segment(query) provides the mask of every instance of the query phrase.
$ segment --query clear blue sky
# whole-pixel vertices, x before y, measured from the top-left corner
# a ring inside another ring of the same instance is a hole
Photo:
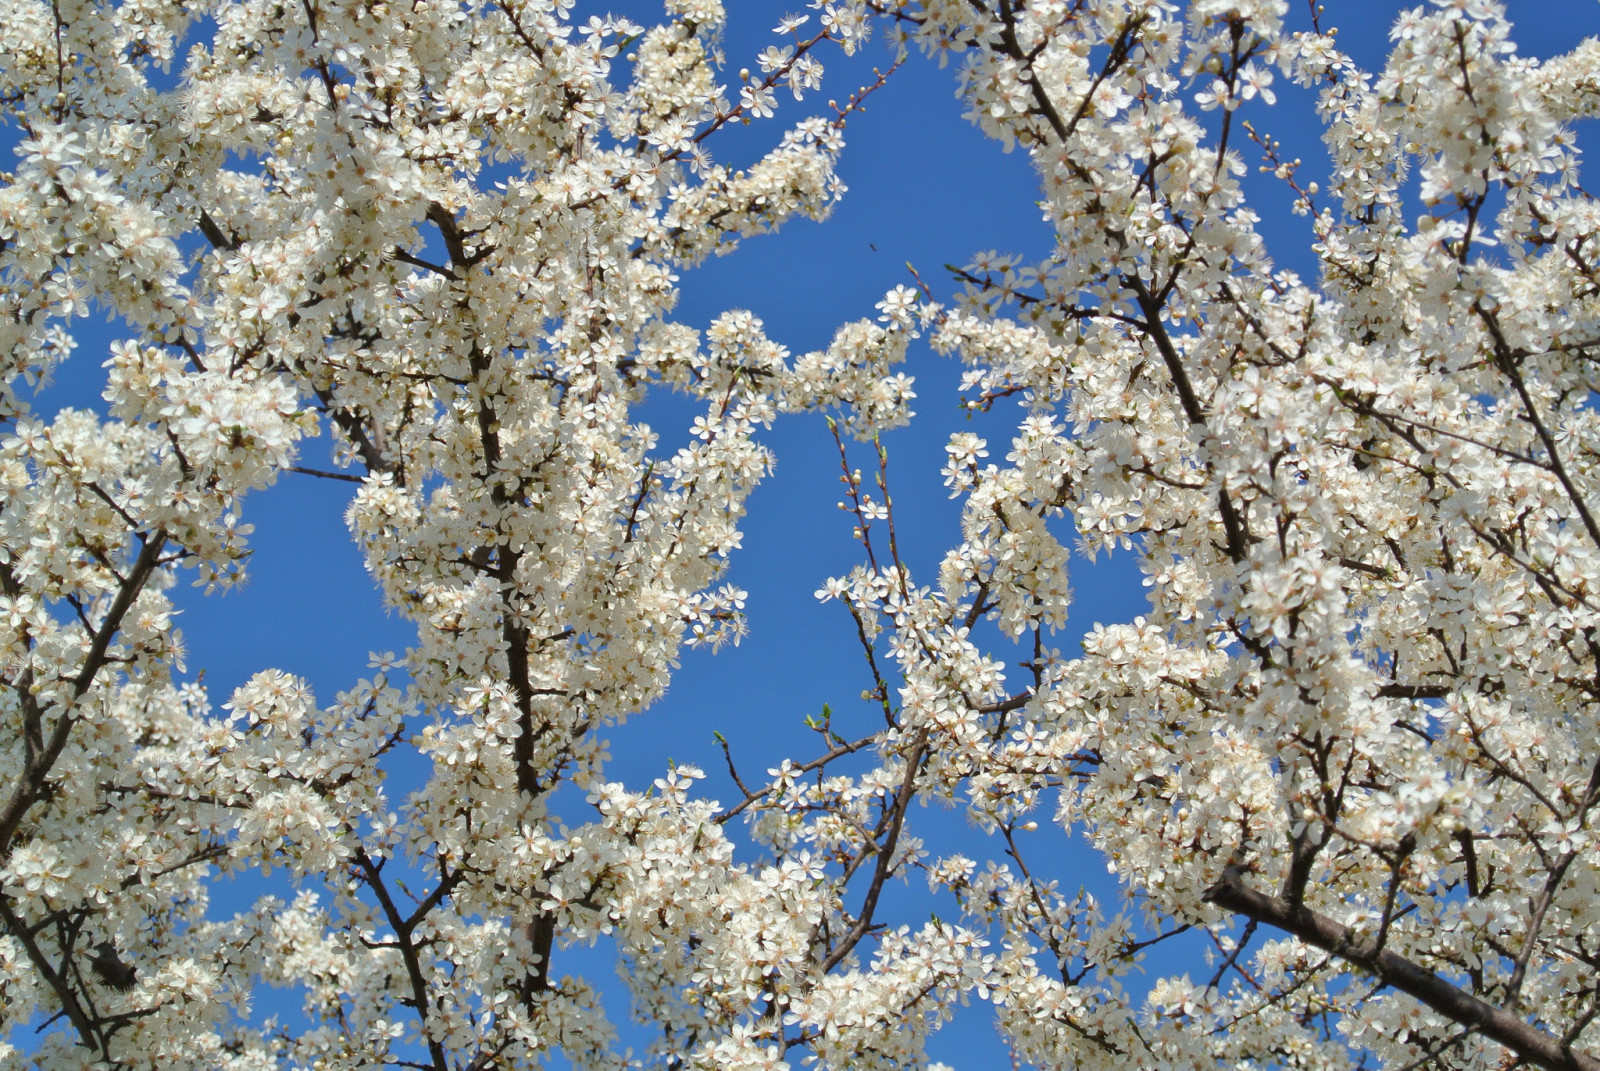
[[[795,222],[778,235],[749,241],[733,255],[684,274],[677,318],[700,329],[726,308],[750,308],[794,354],[825,346],[839,323],[869,315],[885,289],[908,280],[908,260],[942,297],[956,290],[940,266],[990,248],[1042,258],[1051,242],[1036,206],[1037,185],[1025,154],[1005,154],[962,119],[953,74],[915,56],[849,125],[841,172],[850,190],[828,223]],[[846,572],[859,558],[846,518],[834,507],[841,491],[834,445],[819,417],[789,417],[763,437],[778,455],[777,472],[755,492],[729,579],[748,590],[751,633],[739,649],[686,653],[667,699],[614,735],[612,776],[639,787],[663,772],[668,757],[706,767],[705,792],[732,797],[711,733],[722,730],[744,767],[758,774],[784,755],[812,749],[801,719],[830,702],[838,719],[867,718],[857,697],[866,680],[848,616],[837,604],[819,605],[812,594],[826,577]],[[179,592],[191,674],[204,670],[215,703],[261,668],[275,667],[307,677],[323,701],[366,674],[369,650],[402,650],[413,641],[410,625],[384,613],[341,520],[350,485],[291,475],[246,503],[246,519],[256,526],[250,585],[220,598]],[[915,573],[931,581],[936,561],[958,537],[958,503],[949,502],[938,474],[947,435],[969,427],[956,403],[957,365],[915,347],[908,371],[917,377],[917,421],[886,437],[902,547]],[[849,93],[891,58],[877,40],[852,62],[826,50],[827,88],[800,106],[782,94],[778,118],[737,132],[713,150],[720,159],[743,163],[776,142],[785,126]],[[1091,623],[1128,620],[1145,606],[1140,576],[1127,555],[1097,565],[1076,561],[1074,620],[1056,644],[1068,653]],[[1600,6],[1592,0],[1511,0],[1522,53],[1548,57],[1600,32]],[[1403,5],[1382,0],[1325,0],[1324,24],[1341,26],[1340,42],[1370,67],[1380,66],[1390,22]],[[777,19],[801,7],[802,0],[727,0],[729,77],[771,42]],[[80,351],[40,405],[99,405],[100,364],[112,327],[80,324]],[[1257,208],[1275,261],[1314,276],[1304,221],[1287,215],[1287,198],[1262,178]],[[1279,108],[1255,121],[1313,167],[1322,157],[1309,101],[1279,78]],[[933,1054],[965,1069],[1000,1066],[1003,1053],[976,1011],[935,1040]],[[1077,839],[1063,841],[1058,870],[1076,882],[1086,874],[1109,893],[1103,864]],[[914,810],[922,835],[950,849],[973,838],[960,817]],[[692,409],[669,401],[650,404],[645,413],[669,449],[682,440]],[[608,11],[652,22],[661,6],[636,0],[577,0],[575,22]],[[1002,411],[979,428],[1003,457],[1013,414]],[[903,921],[925,920],[929,902],[918,897]],[[591,953],[567,963],[595,963],[595,982],[610,976]],[[1292,19],[1306,23],[1304,0],[1291,0]],[[303,456],[318,461],[324,447],[312,443]]]

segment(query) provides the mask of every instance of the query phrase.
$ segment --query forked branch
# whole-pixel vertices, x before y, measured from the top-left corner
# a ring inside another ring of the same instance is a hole
[[[1392,988],[1410,995],[1449,1020],[1505,1046],[1522,1062],[1553,1071],[1600,1071],[1600,1059],[1575,1050],[1562,1041],[1504,1009],[1485,1002],[1408,959],[1378,945],[1376,937],[1359,933],[1305,907],[1292,907],[1287,900],[1259,892],[1246,885],[1239,867],[1230,866],[1203,899],[1256,922],[1273,926],[1313,946],[1333,954]]]

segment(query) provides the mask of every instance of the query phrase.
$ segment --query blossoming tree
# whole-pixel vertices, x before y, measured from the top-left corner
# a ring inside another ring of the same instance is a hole
[[[963,1000],[989,1001],[1016,1061],[1040,1067],[1600,1067],[1600,861],[1591,839],[1600,787],[1600,424],[1588,399],[1600,375],[1600,210],[1578,184],[1570,122],[1600,111],[1600,43],[1543,64],[1518,57],[1492,0],[1456,0],[1403,16],[1383,72],[1359,70],[1320,23],[1291,33],[1273,0],[819,0],[737,79],[721,66],[719,0],[667,0],[661,26],[572,16],[570,0],[19,1],[5,5],[0,93],[21,147],[0,191],[0,622],[0,1014],[12,1032],[4,1066],[169,1068],[604,1067],[917,1067],[927,1038]],[[892,369],[918,334],[966,362],[970,406],[1023,405],[1002,466],[973,433],[950,439],[946,482],[963,501],[962,537],[933,577],[913,577],[899,556],[887,483],[844,467],[864,562],[821,592],[845,606],[865,652],[868,720],[819,725],[821,745],[714,802],[684,767],[645,787],[606,780],[606,735],[660,696],[680,646],[737,639],[743,594],[720,582],[746,496],[771,463],[758,430],[785,411],[832,410],[843,446],[907,420],[910,382]],[[819,86],[825,47],[854,52],[874,27],[903,51],[955,56],[972,118],[1036,164],[1056,250],[1045,264],[974,265],[954,303],[925,284],[898,288],[824,351],[793,359],[748,313],[728,312],[702,335],[672,318],[675,272],[834,201],[848,100],[794,126],[757,165],[734,171],[711,156],[719,132]],[[243,575],[251,494],[288,469],[352,482],[347,522],[387,603],[417,626],[401,679],[378,674],[319,707],[302,682],[266,666],[218,711],[178,671],[170,585],[230,586]],[[1072,528],[1089,550],[1132,549],[1150,585],[1150,612],[1060,649]],[[125,335],[105,360],[108,413],[32,414],[20,388],[58,365],[90,301],[114,312]],[[1263,158],[1315,230],[1318,282],[1273,269],[1239,182]],[[1333,165],[1321,188],[1239,115],[1272,102],[1274,71],[1314,93]],[[654,1042],[626,1055],[593,985],[562,970],[563,948],[605,934],[627,962],[632,1011]],[[1045,879],[1068,830],[1088,838],[1133,896],[1123,910]],[[300,895],[225,918],[207,905],[216,876],[277,868],[303,882]],[[1124,984],[1146,949],[1181,932],[1211,943],[1210,974]],[[663,389],[699,399],[689,447],[667,455],[630,408]],[[910,804],[952,801],[989,835],[987,860],[941,851]],[[899,877],[930,883],[951,919],[887,925]],[[247,1006],[260,986],[303,986],[302,1017],[256,1025]],[[402,752],[427,765],[421,789],[392,799],[382,772]],[[1019,681],[979,641],[986,619],[1027,652]],[[331,435],[341,468],[301,466],[301,445]],[[588,812],[553,818],[558,792]]]

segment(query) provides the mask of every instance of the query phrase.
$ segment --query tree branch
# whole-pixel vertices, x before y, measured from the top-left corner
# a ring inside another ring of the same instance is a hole
[[[1334,954],[1352,966],[1369,973],[1384,984],[1412,996],[1447,1019],[1499,1043],[1515,1054],[1520,1061],[1553,1071],[1600,1071],[1600,1059],[1572,1050],[1567,1044],[1502,1008],[1493,1006],[1396,953],[1379,947],[1373,936],[1361,934],[1305,907],[1294,908],[1283,898],[1266,895],[1247,886],[1238,867],[1229,865],[1220,880],[1206,892],[1203,899],[1222,908],[1284,931],[1308,944]]]
[[[18,785],[0,813],[0,858],[4,858],[27,811],[44,794],[46,779],[65,747],[78,718],[71,708],[87,692],[106,659],[108,649],[124,617],[158,566],[160,554],[166,543],[167,535],[161,532],[147,538],[128,576],[123,582],[99,629],[90,633],[91,641],[78,675],[73,679],[70,699],[57,719],[49,737],[22,770]]]
[[[887,830],[878,852],[877,863],[858,918],[853,928],[828,955],[821,966],[819,974],[826,974],[843,961],[871,928],[876,905],[884,885],[891,873],[903,821],[915,788],[915,782],[928,751],[928,732],[925,727],[919,733],[906,761],[906,774],[888,816]]]

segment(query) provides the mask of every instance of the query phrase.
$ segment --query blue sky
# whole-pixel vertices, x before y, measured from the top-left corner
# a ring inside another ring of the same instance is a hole
[[[1027,156],[1004,153],[962,118],[952,71],[913,57],[847,126],[841,171],[850,191],[824,225],[801,221],[684,275],[676,319],[701,329],[727,308],[749,308],[794,355],[825,346],[840,323],[869,315],[886,288],[910,282],[909,261],[942,298],[957,290],[941,266],[992,249],[1040,259],[1051,246]],[[870,722],[858,693],[868,683],[847,613],[812,596],[826,577],[846,572],[860,557],[847,520],[835,507],[841,488],[834,444],[820,417],[784,417],[762,438],[778,455],[777,471],[754,493],[729,579],[749,591],[750,634],[741,646],[717,653],[686,651],[667,698],[613,735],[611,776],[638,787],[661,775],[669,758],[707,768],[706,793],[733,797],[711,732],[722,731],[745,769],[758,775],[786,754],[810,755],[814,739],[802,720],[830,703],[840,724]],[[288,474],[246,503],[246,520],[256,525],[250,584],[222,597],[179,592],[190,675],[203,671],[216,703],[256,671],[273,666],[308,678],[323,702],[367,673],[368,651],[405,649],[414,639],[409,623],[385,614],[342,523],[350,485]],[[990,436],[993,456],[1003,456],[1015,414],[1001,411],[971,427],[956,403],[959,366],[915,346],[907,371],[917,377],[917,420],[885,437],[902,547],[915,575],[931,581],[938,558],[958,539],[959,503],[949,501],[937,473],[950,432],[969,429]],[[1127,620],[1143,610],[1145,592],[1130,554],[1094,563],[1074,562],[1074,618],[1055,644],[1069,654],[1092,623]],[[736,131],[713,150],[722,161],[745,162],[776,142],[786,126],[850,92],[892,59],[880,41],[851,61],[824,50],[828,88],[798,106],[784,93],[777,119]],[[1514,0],[1509,6],[1523,54],[1551,56],[1600,31],[1600,5],[1591,0]],[[1325,0],[1324,24],[1341,26],[1340,42],[1370,67],[1381,65],[1388,25],[1403,5],[1382,0]],[[770,29],[803,0],[728,0],[727,82],[774,38]],[[1267,244],[1279,265],[1315,275],[1305,221],[1287,214],[1288,198],[1262,178],[1253,182]],[[80,351],[39,403],[47,412],[63,404],[98,405],[99,367],[114,327],[79,324]],[[1256,123],[1315,169],[1322,158],[1308,99],[1279,80],[1277,110],[1256,109]],[[976,1012],[934,1041],[933,1054],[962,1068],[993,1067],[1003,1054]],[[975,838],[959,816],[912,812],[925,838],[976,855]],[[1103,861],[1087,853],[1083,840],[1060,842],[1056,870],[1075,881],[1089,874],[1101,891],[1110,892]],[[682,441],[694,407],[664,398],[643,411],[669,448]],[[659,17],[659,3],[577,0],[574,20],[609,11],[647,21]],[[925,920],[928,902],[916,898],[903,921]],[[1304,0],[1292,0],[1293,18],[1306,22]],[[314,464],[324,448],[312,443],[303,455]]]

